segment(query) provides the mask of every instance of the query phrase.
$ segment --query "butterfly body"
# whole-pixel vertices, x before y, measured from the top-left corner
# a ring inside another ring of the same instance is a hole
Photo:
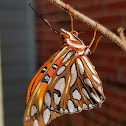
[[[93,108],[94,107],[100,107],[102,103],[105,99],[104,93],[103,92],[102,83],[96,72],[94,67],[90,61],[87,56],[90,52],[90,49],[83,42],[83,41],[78,38],[77,33],[77,32],[72,33],[64,30],[65,29],[61,29],[62,41],[62,42],[64,46],[62,50],[55,53],[39,70],[33,78],[28,88],[26,102],[27,105],[24,116],[24,126],[42,126],[46,125],[51,121],[57,117],[63,114],[68,114],[77,113],[83,110],[89,110]]]

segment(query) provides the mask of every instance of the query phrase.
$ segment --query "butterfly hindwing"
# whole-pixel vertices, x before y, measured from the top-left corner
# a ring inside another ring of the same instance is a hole
[[[84,85],[80,88],[80,92],[84,95],[83,99],[84,97],[86,98],[85,102],[88,108],[90,109],[94,107],[94,106],[99,107],[100,107],[102,103],[105,99],[105,98],[102,87],[102,83],[99,77],[98,76],[97,72],[96,72],[94,67],[90,61],[87,56],[82,56],[81,58],[77,58],[76,63],[77,64],[78,76],[81,83],[80,84]],[[87,103],[87,101],[90,101],[90,103]],[[85,107],[85,104],[84,105]]]
[[[89,60],[86,56],[84,56],[77,58],[77,57],[74,52],[74,55],[69,59],[65,60],[65,62],[61,62],[51,77],[52,78],[46,89],[44,97],[44,102],[46,106],[50,109],[60,113],[70,113],[79,112],[84,109],[85,110],[87,110],[93,108],[94,106],[99,107],[104,100],[105,99],[102,88],[102,84],[93,66]],[[72,51],[68,52],[71,53],[71,52]]]

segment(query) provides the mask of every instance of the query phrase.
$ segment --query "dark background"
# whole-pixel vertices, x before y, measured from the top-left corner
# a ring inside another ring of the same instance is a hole
[[[0,2],[0,27],[1,45],[2,73],[3,97],[3,102],[0,103],[4,108],[4,118],[5,126],[22,126],[23,115],[25,108],[25,97],[28,85],[32,77],[43,63],[53,54],[58,50],[61,49],[60,39],[59,35],[53,32],[38,18],[36,16],[28,6],[26,0],[12,0],[10,1],[4,0]],[[91,55],[89,57],[92,62],[96,67],[97,72],[103,83],[104,91],[106,97],[106,101],[105,101],[100,109],[96,108],[90,111],[83,111],[78,114],[67,115],[57,118],[48,125],[51,126],[115,126],[126,126],[126,60],[126,55],[124,51],[120,49],[117,45],[107,38],[108,37],[103,36],[95,52]],[[126,28],[126,0],[63,0],[77,10],[102,24],[111,30],[115,33],[117,29],[121,26]],[[70,19],[69,15],[62,10],[58,8],[51,3],[47,0],[34,0],[34,3],[30,1],[36,9],[44,18],[48,20],[53,27],[59,31],[62,27],[66,30],[70,31]],[[87,30],[90,28],[87,25],[76,19],[74,19],[74,30],[79,32],[83,31],[86,33],[79,36],[84,42],[87,46],[89,44],[93,36],[94,29]],[[102,33],[97,32],[96,40]]]

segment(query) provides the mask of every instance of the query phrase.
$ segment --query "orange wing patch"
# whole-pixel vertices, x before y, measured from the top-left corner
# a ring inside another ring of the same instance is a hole
[[[43,74],[42,71],[45,66],[47,68],[51,63],[51,62],[54,58],[59,52],[59,51],[55,53],[45,64],[41,66],[41,67],[34,76],[29,85],[27,90],[26,101],[26,105],[28,103],[29,99],[35,88],[41,78]]]
[[[43,82],[40,87],[41,89],[39,97],[39,101],[40,99],[42,103],[43,101],[43,96],[45,92],[46,86],[47,88],[47,83],[45,82]]]

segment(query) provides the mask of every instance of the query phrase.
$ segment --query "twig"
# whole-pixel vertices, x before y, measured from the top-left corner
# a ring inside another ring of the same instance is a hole
[[[124,28],[120,27],[117,29],[118,34],[119,34],[122,41],[122,43],[123,41],[125,45],[126,43],[126,39],[124,33]]]
[[[122,42],[125,41],[126,41],[126,40],[120,38],[121,36],[120,37],[113,33],[113,32],[106,28],[102,25],[98,23],[97,24],[97,30],[99,31],[110,39],[114,42],[119,46],[126,52],[126,42]],[[96,26],[96,22],[83,14],[77,11],[71,7],[69,9],[74,17],[78,18],[79,19],[84,22],[91,27],[95,28]],[[66,10],[66,4],[63,2],[59,0],[49,0],[49,1],[58,6],[58,7],[63,9]]]

